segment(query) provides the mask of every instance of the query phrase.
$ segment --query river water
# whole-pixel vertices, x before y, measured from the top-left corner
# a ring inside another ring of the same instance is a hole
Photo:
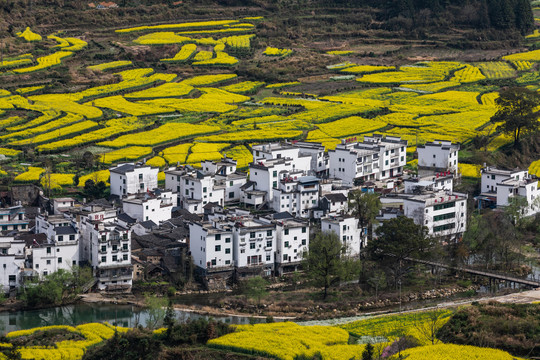
[[[75,326],[80,324],[94,322],[107,322],[125,327],[133,327],[139,324],[145,326],[149,316],[148,311],[132,305],[106,304],[90,303],[78,303],[70,305],[36,310],[30,310],[10,312],[0,312],[0,334],[18,330],[51,325],[71,325]],[[246,316],[213,316],[213,318],[232,324],[246,324],[250,322],[250,318]],[[202,317],[208,318],[208,316],[198,314],[179,310],[175,310],[177,320],[181,322]],[[256,318],[251,321],[260,322],[265,322],[265,318]]]

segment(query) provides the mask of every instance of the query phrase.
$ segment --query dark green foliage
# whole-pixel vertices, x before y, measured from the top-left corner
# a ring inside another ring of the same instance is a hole
[[[109,190],[106,184],[102,181],[100,181],[96,184],[93,180],[89,179],[85,183],[82,195],[86,197],[90,201],[101,198],[105,198],[108,196]]]
[[[205,344],[208,340],[225,335],[233,331],[233,330],[228,324],[211,319],[209,320],[201,318],[195,320],[186,322],[186,323],[177,324],[172,327],[170,337],[165,341],[167,345],[174,346],[184,344]]]
[[[371,343],[367,343],[365,348],[363,352],[362,353],[362,360],[372,360],[373,358],[374,352],[374,348],[372,344]]]
[[[510,87],[499,92],[500,97],[495,100],[498,109],[496,113],[491,119],[492,122],[500,124],[497,129],[505,133],[510,134],[514,137],[514,146],[517,147],[519,145],[520,137],[523,133],[535,131],[538,127],[540,114],[537,109],[540,104],[540,94],[536,91],[530,90],[523,87]]]
[[[157,355],[161,350],[162,344],[150,331],[138,329],[135,329],[123,334],[115,333],[115,336],[108,340],[98,347],[92,348],[83,356],[83,360],[155,360]]]
[[[448,322],[438,331],[437,336],[441,341],[459,344],[496,348],[504,350],[516,356],[540,357],[540,313],[540,307],[536,304],[502,304],[497,302],[481,303],[475,303],[471,306],[462,308],[456,312]]]

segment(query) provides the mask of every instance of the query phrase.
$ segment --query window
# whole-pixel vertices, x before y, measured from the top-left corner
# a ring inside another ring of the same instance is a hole
[[[273,188],[277,188],[277,181],[273,181]]]
[[[255,249],[255,243],[251,242],[253,243],[250,243],[250,249]]]
[[[347,230],[347,226],[345,225],[343,225],[342,230],[345,231]]]
[[[113,245],[112,247],[112,251],[117,251],[118,249],[117,245]]]
[[[215,234],[215,240],[217,241],[221,240],[221,234]]]
[[[288,248],[289,246],[289,241],[285,241],[284,243],[284,247]]]
[[[275,169],[273,172],[273,177],[277,177],[277,172]]]
[[[302,233],[306,233],[306,227],[302,227]]]
[[[266,261],[271,261],[271,255],[267,254],[266,257]]]
[[[267,236],[272,236],[272,230],[267,230]]]
[[[434,216],[433,221],[437,221],[444,220],[448,219],[455,218],[455,212],[451,212],[453,213],[450,213]]]
[[[101,250],[102,252],[106,252],[106,246],[101,246]]]
[[[117,261],[117,255],[113,255],[112,257],[112,261],[115,262]]]
[[[207,187],[203,187],[203,193],[206,193],[207,191]]]
[[[48,271],[44,271],[43,274],[45,276],[49,275],[48,274]]]
[[[230,265],[231,261],[230,263],[230,260],[226,260],[225,263],[226,265]]]
[[[147,204],[145,208],[147,211],[149,208]]]
[[[216,264],[216,259],[212,259],[211,264],[213,266],[217,265]]]
[[[62,257],[58,257],[58,263],[61,264],[62,262]]]
[[[272,247],[272,240],[267,240],[266,245],[266,247]]]
[[[286,254],[283,255],[283,260],[286,261],[288,260],[288,255]]]
[[[440,225],[442,226],[437,226],[433,228],[433,232],[438,232],[455,228],[455,223],[449,223],[451,224]]]
[[[77,261],[75,260],[73,260],[72,263],[73,266],[77,265]]]
[[[39,264],[36,264],[35,268],[38,269],[39,269]]]
[[[233,186],[234,182],[232,181],[230,181],[229,184],[229,186]]]
[[[47,260],[46,263],[47,265],[51,265],[51,260]]]
[[[144,183],[141,183],[140,185],[140,189],[143,190],[144,190]]]
[[[226,248],[225,250],[225,254],[230,254],[231,253],[231,249],[230,248]]]
[[[229,198],[234,198],[234,192],[229,192]]]
[[[139,176],[139,181],[142,181],[143,179],[143,174],[139,174],[138,178]]]
[[[106,256],[102,256],[101,258],[101,262],[106,262]]]
[[[123,243],[122,249],[124,250],[128,250],[128,245],[126,242],[124,245]]]
[[[250,238],[255,238],[255,232],[250,232]]]
[[[107,236],[106,235],[102,235],[101,238],[102,241],[106,241],[107,240]]]
[[[58,241],[63,241],[63,235],[59,235],[58,237]]]
[[[245,253],[245,249],[241,249],[240,252],[241,254]]]
[[[302,239],[302,245],[304,245],[304,247],[307,243],[306,239]]]
[[[288,235],[289,233],[289,229],[285,229],[284,232],[285,235]]]
[[[221,245],[216,245],[215,248],[216,253],[217,252],[221,251]]]
[[[388,165],[389,163],[389,161],[387,160],[385,160],[385,165]]]
[[[230,237],[226,237],[228,238],[225,238],[225,243],[230,243],[231,242],[231,238]]]
[[[49,254],[51,254],[51,247],[47,247],[46,253]]]
[[[69,235],[69,240],[73,241],[74,239],[75,241],[75,235]]]
[[[455,207],[455,202],[447,202],[449,203],[439,204],[434,206],[434,210],[440,210],[449,208],[454,207]]]

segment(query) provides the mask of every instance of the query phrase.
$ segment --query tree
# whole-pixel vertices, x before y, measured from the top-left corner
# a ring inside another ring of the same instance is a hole
[[[383,263],[390,269],[394,276],[395,287],[410,267],[406,262],[406,258],[420,258],[428,254],[433,245],[433,239],[428,236],[426,227],[415,224],[412,219],[402,216],[385,221],[376,231],[377,237],[370,242],[367,250],[371,258],[376,261]]]
[[[243,292],[248,298],[253,298],[257,300],[257,304],[260,304],[261,299],[267,295],[266,285],[267,286],[269,282],[260,276],[256,276],[246,281],[244,285]]]
[[[372,360],[373,358],[374,352],[374,348],[372,344],[368,342],[363,352],[362,353],[362,360]]]
[[[368,240],[372,240],[372,226],[382,206],[378,194],[363,192],[360,190],[355,190],[348,193],[348,209],[358,220],[358,224],[363,234],[367,234]]]
[[[89,179],[85,183],[83,190],[83,196],[87,197],[89,201],[95,199],[107,197],[107,185],[102,181],[100,181],[96,184],[93,180]]]
[[[518,87],[509,87],[499,92],[499,97],[495,100],[498,110],[490,120],[495,123],[502,123],[496,128],[504,133],[513,135],[514,141],[514,147],[518,147],[520,143],[520,136],[525,133],[537,130],[539,122],[540,113],[537,109],[540,104],[540,94],[536,91],[530,90],[526,88]]]
[[[326,299],[328,289],[335,280],[339,279],[343,271],[343,258],[346,251],[346,247],[341,242],[338,236],[335,232],[318,232],[310,243],[309,250],[303,256],[304,267],[308,276],[312,279],[315,284],[324,288],[324,299]]]
[[[163,322],[165,318],[166,312],[165,306],[167,305],[167,299],[158,297],[152,294],[147,293],[144,294],[145,298],[145,305],[148,310],[148,317],[146,325],[147,329],[155,329],[159,327]]]
[[[368,283],[375,288],[375,293],[377,301],[378,299],[378,293],[379,289],[383,289],[387,282],[386,277],[384,271],[378,270],[376,271],[375,271],[372,277],[368,279]]]
[[[447,311],[443,310],[435,310],[422,313],[416,313],[413,318],[413,327],[417,330],[418,334],[433,345],[438,341],[437,337],[437,333],[438,329],[442,327],[446,321],[446,319],[449,315]]]

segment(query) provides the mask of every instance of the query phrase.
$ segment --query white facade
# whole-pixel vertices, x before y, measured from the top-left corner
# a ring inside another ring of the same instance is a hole
[[[381,180],[397,176],[401,174],[406,163],[406,153],[407,141],[395,137],[375,135],[371,137],[366,136],[363,143],[354,142],[352,143],[344,143],[337,145],[336,149],[328,151],[329,157],[329,176],[341,179],[344,185],[352,186],[355,180]]]
[[[351,256],[355,256],[359,255],[361,248],[366,247],[366,240],[362,241],[362,231],[358,227],[358,220],[351,216],[329,216],[321,219],[321,231],[330,231],[335,233],[346,247]]]
[[[131,231],[115,224],[98,222],[94,227],[90,229],[90,257],[89,261],[94,271],[94,275],[97,280],[97,286],[99,290],[114,291],[127,291],[131,290],[132,280],[131,249]]]
[[[309,249],[309,224],[304,221],[296,219],[277,220],[276,223],[276,259],[276,263],[278,267],[279,273],[282,273],[284,268],[288,265],[298,265],[303,258],[303,254]]]
[[[204,173],[200,171],[197,171],[181,176],[179,199],[181,207],[195,214],[202,214],[204,211],[203,207],[210,202],[214,202],[221,206],[224,206],[225,190],[226,186],[217,182],[215,175]]]
[[[4,208],[0,208],[0,230],[4,231],[11,230],[28,231],[28,224],[29,222],[25,214],[25,209],[20,205]]]
[[[248,219],[236,223],[233,228],[233,254],[236,268],[255,267],[262,267],[263,271],[265,275],[270,275],[274,267],[274,258],[276,243],[276,236],[275,225],[269,221]]]
[[[416,224],[427,227],[429,235],[440,237],[449,237],[459,236],[465,232],[467,224],[467,194],[453,193],[441,191],[441,192],[418,195],[412,196],[403,200],[404,203],[403,208],[405,216],[413,219]]]
[[[25,265],[25,240],[16,240],[12,237],[0,237],[0,284],[2,288],[0,290],[4,293],[19,287],[21,283],[21,275]]]
[[[512,171],[499,169],[492,167],[487,167],[481,170],[481,194],[486,197],[494,199],[497,207],[501,207],[508,206],[510,199],[520,196],[526,199],[528,206],[523,211],[523,215],[528,216],[540,212],[540,190],[538,187],[538,178],[529,175],[527,170],[516,170]]]
[[[194,264],[205,271],[222,270],[230,269],[234,266],[233,251],[233,235],[231,227],[227,224],[219,224],[208,222],[190,223],[189,227],[190,231],[190,249]]]
[[[312,176],[307,176],[305,177],[301,177],[296,180],[290,177],[288,177],[280,181],[278,188],[273,189],[274,197],[272,204],[273,209],[277,212],[281,212],[286,211],[290,213],[294,216],[305,218],[311,217],[313,210],[319,207],[319,179]]]
[[[131,217],[140,222],[145,221],[152,221],[158,225],[162,222],[171,219],[172,213],[173,202],[176,198],[171,191],[165,191],[154,194],[145,195],[141,197],[127,198],[122,201],[123,207],[123,211]]]
[[[136,165],[132,164],[124,164],[110,169],[110,187],[111,195],[115,195],[121,197],[131,194],[135,194],[150,191],[158,187],[158,168],[153,168],[149,166]]]
[[[53,200],[52,198],[53,206],[53,210],[54,214],[59,214],[66,211],[70,208],[74,206],[75,202],[75,199],[71,198],[54,198]]]
[[[405,189],[404,192],[407,194],[412,194],[419,193],[425,190],[434,191],[444,191],[453,192],[453,183],[454,175],[448,172],[443,173],[437,173],[432,176],[428,176],[420,178],[414,178],[406,179],[403,181]]]
[[[418,168],[426,168],[434,170],[450,171],[453,173],[457,173],[458,167],[458,152],[460,148],[459,144],[453,144],[450,141],[436,140],[432,142],[428,142],[423,145],[417,146],[418,158]]]

